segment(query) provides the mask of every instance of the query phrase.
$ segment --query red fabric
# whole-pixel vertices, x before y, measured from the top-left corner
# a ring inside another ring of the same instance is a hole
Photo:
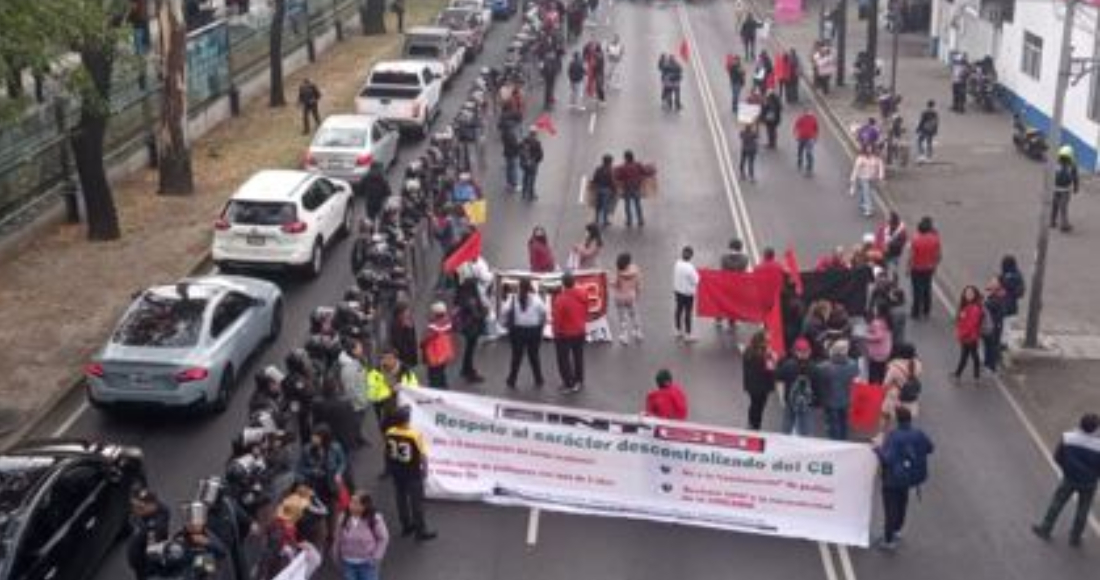
[[[784,254],[784,258],[786,270],[790,275],[797,295],[802,296],[804,287],[796,254],[793,249],[788,248]]]
[[[976,303],[967,305],[961,309],[957,317],[955,331],[957,340],[961,343],[968,344],[977,343],[981,336],[981,325],[983,314],[983,310],[980,303]]]
[[[779,82],[787,80],[790,76],[789,65],[786,54],[781,52],[775,59],[774,64],[774,72],[775,80]]]
[[[546,273],[554,271],[555,267],[555,261],[551,250],[547,244],[537,241],[531,240],[528,245],[530,268],[532,272],[541,273]]]
[[[758,273],[765,281],[766,287],[765,291],[768,296],[775,296],[782,288],[786,273],[782,265],[777,261],[773,259],[771,260],[766,260],[755,267],[754,272]]]
[[[850,401],[848,421],[851,427],[857,431],[873,432],[878,429],[879,419],[885,394],[885,390],[882,386],[871,384],[861,381],[857,381],[852,384],[850,395]]]
[[[351,496],[350,491],[347,486],[343,481],[338,482],[337,490],[336,505],[337,511],[341,513],[347,510]]]
[[[449,325],[445,330],[434,329],[430,324],[428,330],[428,335],[422,340],[422,348],[426,365],[430,367],[436,367],[443,366],[450,363],[455,358],[455,351]]]
[[[697,315],[704,318],[719,318],[760,323],[766,320],[771,309],[775,294],[769,291],[768,283],[759,274],[707,269],[699,269],[700,282],[697,289],[696,300]]]
[[[686,64],[689,58],[690,54],[690,47],[688,42],[686,38],[681,41],[679,46],[678,51],[680,57],[682,61]]]
[[[480,230],[476,230],[466,238],[445,260],[443,264],[443,269],[445,273],[450,274],[454,273],[460,266],[467,262],[476,260],[481,255],[482,245],[482,238]]]
[[[930,271],[935,269],[939,262],[941,257],[941,249],[940,240],[938,234],[934,232],[928,233],[917,233],[913,238],[911,242],[910,266],[911,270],[922,271]]]
[[[782,303],[778,295],[776,295],[771,308],[764,323],[765,328],[768,334],[769,345],[774,353],[779,357],[785,356],[786,352],[782,308]]]
[[[552,118],[548,113],[543,113],[534,121],[534,127],[538,130],[543,131],[552,136],[557,135],[557,130]]]
[[[666,387],[653,390],[647,394],[645,411],[647,415],[665,419],[680,420],[686,420],[688,413],[688,403],[686,395],[680,386],[673,383]]]
[[[793,129],[796,140],[808,140],[817,139],[819,134],[819,127],[817,119],[812,113],[808,112],[800,115],[796,120]]]
[[[552,306],[552,327],[554,336],[568,338],[586,335],[586,328],[588,309],[587,296],[578,288],[569,289],[564,289],[554,298]]]
[[[731,69],[736,61],[736,57],[731,54],[727,54],[725,58],[725,68],[727,71]]]

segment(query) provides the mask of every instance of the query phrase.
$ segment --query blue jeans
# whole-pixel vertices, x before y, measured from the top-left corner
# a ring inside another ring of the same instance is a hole
[[[833,440],[846,441],[848,438],[848,424],[847,422],[848,408],[825,408],[824,415],[828,437]]]
[[[370,562],[356,563],[352,563],[345,561],[341,563],[341,567],[344,580],[379,580],[379,571],[378,566]]]
[[[607,189],[597,189],[596,193],[595,208],[595,222],[600,226],[609,225],[610,221],[610,209],[612,192]]]
[[[508,187],[513,188],[513,189],[519,186],[520,180],[520,170],[518,160],[518,156],[512,156],[510,157],[505,157],[505,177]]]
[[[782,432],[785,434],[796,434],[802,436],[813,436],[813,409],[797,412],[787,405],[784,409],[784,413],[782,425]]]
[[[738,114],[740,95],[744,86],[737,84],[731,84],[732,102],[732,111],[736,116],[737,112]]]
[[[811,139],[806,140],[799,140],[797,148],[797,165],[799,169],[804,169],[808,173],[812,173],[814,165],[814,148],[815,142]]]
[[[628,191],[624,191],[624,196],[626,219],[627,227],[632,226],[634,222],[634,217],[636,214],[638,226],[643,226],[645,222],[641,202],[641,196],[639,191]]]
[[[873,188],[871,180],[856,178],[856,189],[859,200],[859,206],[862,212],[866,215],[871,215],[873,212]]]
[[[535,165],[523,169],[522,184],[522,194],[525,199],[533,199],[535,196],[535,185],[539,166]]]

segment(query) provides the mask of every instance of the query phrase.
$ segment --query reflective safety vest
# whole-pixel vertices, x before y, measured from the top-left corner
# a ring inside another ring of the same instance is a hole
[[[388,399],[394,396],[394,392],[393,388],[387,381],[384,373],[377,369],[372,369],[367,373],[365,383],[367,400],[373,403],[379,403]],[[419,383],[415,373],[409,370],[403,370],[400,379],[400,384],[405,386],[418,387]]]

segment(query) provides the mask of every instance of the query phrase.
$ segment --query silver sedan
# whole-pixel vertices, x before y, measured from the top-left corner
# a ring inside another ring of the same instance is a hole
[[[237,376],[262,345],[274,339],[280,331],[283,317],[282,291],[273,283],[243,276],[214,275],[181,280],[178,284],[153,287],[138,294],[105,346],[85,368],[88,399],[93,406],[148,405],[175,407],[201,406],[219,412],[226,408]]]

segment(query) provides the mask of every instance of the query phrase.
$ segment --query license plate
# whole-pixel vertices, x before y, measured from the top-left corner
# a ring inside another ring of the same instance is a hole
[[[326,168],[331,169],[349,169],[353,166],[351,162],[339,160],[333,160],[326,163]]]
[[[266,241],[265,237],[260,235],[247,235],[246,238],[246,244],[254,246],[263,246]]]
[[[151,387],[150,377],[144,374],[135,374],[131,376],[130,381],[132,387],[139,389],[147,389]]]

